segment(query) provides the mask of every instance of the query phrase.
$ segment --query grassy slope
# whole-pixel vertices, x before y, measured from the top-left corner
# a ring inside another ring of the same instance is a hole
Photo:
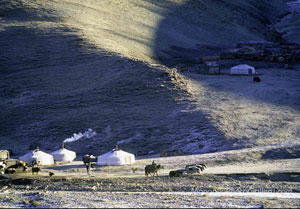
[[[255,0],[245,2],[217,1],[126,1],[93,0],[80,1],[70,0],[36,1],[1,1],[0,14],[2,25],[0,30],[1,44],[0,55],[2,72],[1,81],[1,122],[1,145],[13,148],[18,155],[27,152],[28,144],[41,143],[41,148],[52,150],[58,148],[62,140],[79,131],[84,131],[88,128],[93,128],[99,134],[95,138],[74,143],[69,146],[80,154],[88,152],[98,154],[112,148],[118,140],[127,140],[128,144],[122,144],[122,147],[134,152],[140,150],[165,150],[175,144],[179,148],[191,141],[195,143],[184,151],[208,152],[230,148],[234,142],[215,123],[215,119],[201,110],[194,110],[187,100],[188,81],[179,76],[172,78],[167,68],[153,66],[148,63],[160,61],[169,56],[165,52],[172,46],[203,49],[203,45],[228,47],[240,40],[262,40],[266,38],[264,26],[278,11],[277,1],[270,4]],[[202,150],[197,146],[205,146]]]

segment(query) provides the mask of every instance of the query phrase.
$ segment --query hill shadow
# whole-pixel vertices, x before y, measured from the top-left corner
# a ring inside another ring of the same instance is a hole
[[[154,56],[162,63],[169,66],[191,60],[195,60],[202,56],[214,55],[219,53],[223,50],[234,47],[239,41],[256,40],[263,40],[266,38],[264,34],[267,30],[267,26],[273,19],[272,15],[277,11],[271,11],[271,5],[262,1],[234,2],[225,0],[223,1],[207,1],[190,0],[181,4],[177,3],[160,3],[147,0],[143,0],[154,5],[155,7],[162,8],[165,12],[162,19],[157,26],[155,36],[155,45],[153,49]]]
[[[67,145],[71,150],[75,150],[79,156],[87,153],[98,155],[112,149],[118,141],[130,138],[130,142],[119,145],[122,149],[135,153],[140,149],[161,151],[169,149],[175,140],[180,140],[188,134],[191,128],[195,128],[200,131],[207,129],[218,136],[215,140],[218,146],[224,146],[224,135],[216,129],[201,112],[185,113],[179,111],[189,103],[182,98],[183,92],[172,83],[169,75],[164,69],[152,67],[143,62],[135,61],[101,50],[86,42],[72,29],[59,26],[46,28],[28,24],[7,27],[0,32],[0,67],[0,95],[1,99],[0,106],[0,130],[1,134],[0,141],[1,147],[12,149],[15,155],[24,155],[30,145],[38,145],[41,150],[53,151],[60,148],[61,142],[75,133],[83,132],[90,128],[97,132],[97,136],[89,139],[86,138]],[[202,142],[202,137],[193,137],[194,142]],[[213,144],[208,145],[211,151],[217,151]],[[195,150],[201,149],[196,146]],[[228,144],[232,143],[228,139]]]
[[[161,63],[170,67],[180,64],[194,65],[199,63],[199,58],[203,56],[219,55],[225,50],[235,47],[238,42],[243,41],[272,41],[276,37],[270,36],[268,27],[286,10],[280,10],[278,1],[271,3],[259,1],[238,2],[226,1],[204,1],[190,0],[180,5],[176,4],[156,2],[148,0],[143,0],[165,10],[162,20],[158,23],[155,34],[155,43],[153,49],[153,56]],[[261,74],[262,82],[261,87],[253,85],[252,77],[247,78],[237,77],[231,78],[225,75],[219,76],[220,81],[224,80],[236,82],[239,79],[243,81],[239,89],[230,90],[228,85],[221,88],[222,84],[214,83],[210,82],[210,77],[206,75],[202,76],[195,76],[188,73],[184,75],[191,79],[196,79],[200,85],[207,85],[210,89],[226,93],[240,94],[241,96],[254,101],[264,102],[281,106],[291,107],[300,111],[300,95],[296,92],[300,90],[296,80],[300,82],[300,76],[296,65],[294,71],[277,71],[265,71]],[[263,66],[258,62],[240,60],[240,64],[249,64],[255,66]],[[245,91],[245,89],[255,89],[256,95]],[[268,92],[266,97],[265,92],[259,92],[258,89],[262,90],[264,87]],[[237,64],[234,60],[231,65],[228,60],[229,68]],[[295,80],[295,82],[290,83],[289,80]],[[273,90],[268,88],[273,85]],[[277,95],[278,99],[275,97],[270,95]]]

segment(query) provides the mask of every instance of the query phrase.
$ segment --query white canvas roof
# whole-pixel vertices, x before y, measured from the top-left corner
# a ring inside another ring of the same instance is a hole
[[[66,162],[72,162],[76,157],[76,153],[73,151],[67,150],[69,149],[62,148],[58,150],[51,153],[51,154],[53,157],[55,161]]]
[[[31,166],[32,161],[35,160],[40,162],[40,165],[50,165],[54,164],[54,160],[52,155],[46,153],[37,149],[28,153],[23,156],[19,157],[19,160],[29,163]]]
[[[135,157],[133,154],[117,149],[118,150],[113,150],[109,152],[102,155],[99,155],[98,158],[97,164],[100,165],[129,165],[134,163],[135,161]]]
[[[230,74],[254,74],[256,73],[255,68],[249,65],[245,64],[241,64],[236,66],[235,66],[230,69]]]

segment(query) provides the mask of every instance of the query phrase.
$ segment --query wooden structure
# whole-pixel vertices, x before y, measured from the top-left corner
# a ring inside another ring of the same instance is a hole
[[[216,74],[220,74],[220,66],[215,62],[205,62],[205,66],[207,70],[207,73],[212,75]]]

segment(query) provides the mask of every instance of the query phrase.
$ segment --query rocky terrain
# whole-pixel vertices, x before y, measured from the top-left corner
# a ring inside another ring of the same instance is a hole
[[[283,208],[296,208],[300,206],[299,160],[265,160],[261,162],[255,162],[241,163],[242,160],[234,161],[229,159],[243,156],[242,152],[238,154],[227,151],[221,154],[216,153],[188,156],[143,159],[137,160],[135,164],[130,166],[96,166],[91,172],[91,176],[87,175],[86,170],[82,162],[76,162],[53,166],[44,166],[38,176],[30,173],[20,173],[16,175],[10,175],[2,176],[0,180],[0,205],[11,207],[48,207],[52,208],[79,207],[113,207],[130,208],[189,207],[219,207],[224,208],[243,207],[260,208],[264,207]],[[169,178],[167,173],[171,170],[179,169],[192,162],[205,163],[208,167],[200,174],[186,175],[180,178]],[[152,160],[164,166],[157,177],[145,177],[143,166],[150,164]],[[48,171],[54,172],[55,176],[49,177]],[[136,172],[132,173],[132,167],[137,168]]]
[[[174,180],[162,177],[146,178],[104,179],[93,179],[89,180],[75,179],[54,179],[48,180],[44,179],[36,180],[13,180],[11,184],[0,193],[0,198],[1,204],[10,207],[38,207],[57,208],[76,207],[105,208],[109,207],[128,208],[137,208],[186,207],[219,207],[223,208],[234,207],[253,207],[294,208],[299,207],[299,195],[297,199],[294,193],[290,193],[284,197],[274,197],[270,191],[299,192],[299,184],[295,183],[278,182],[274,182],[266,180],[258,180],[253,176],[249,179],[242,178],[234,176],[230,177],[218,176],[194,176],[196,177],[183,178]],[[244,193],[243,198],[226,193],[221,194],[217,192],[235,192]],[[256,196],[247,194],[245,192],[256,192]],[[258,195],[258,191],[267,193],[263,194]],[[46,190],[44,185],[49,185]]]

